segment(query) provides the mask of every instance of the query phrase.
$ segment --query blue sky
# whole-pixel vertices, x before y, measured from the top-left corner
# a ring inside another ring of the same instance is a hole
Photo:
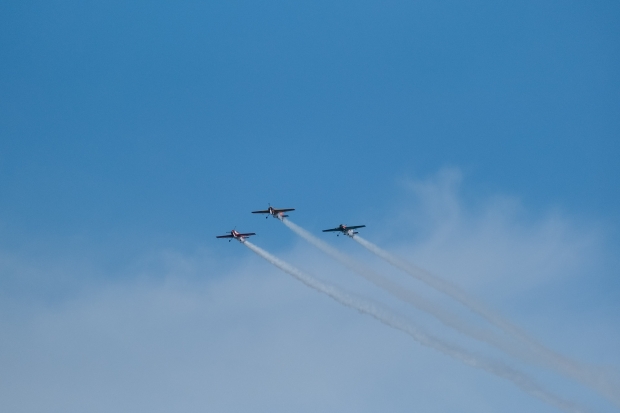
[[[561,348],[585,359],[596,350],[618,366],[618,270],[620,98],[619,6],[611,1],[432,2],[148,2],[4,1],[0,6],[0,244],[2,255],[2,324],[15,329],[15,340],[2,341],[6,354],[37,336],[32,327],[51,316],[64,327],[68,342],[80,325],[104,320],[114,327],[119,293],[145,305],[127,307],[129,325],[161,319],[153,296],[179,296],[196,306],[178,316],[182,325],[206,327],[235,341],[218,326],[218,317],[238,305],[240,313],[271,315],[255,297],[244,303],[234,294],[246,281],[276,288],[268,295],[294,315],[301,311],[286,296],[299,294],[305,306],[312,306],[314,295],[277,287],[284,275],[258,261],[245,249],[213,238],[233,227],[259,233],[255,243],[317,271],[324,271],[310,249],[274,221],[257,218],[248,212],[268,205],[296,208],[294,221],[314,231],[344,223],[366,223],[369,238],[460,283]],[[405,411],[413,403],[388,376],[422,383],[418,375],[398,369],[396,360],[368,364],[368,371],[383,371],[385,379],[351,384],[340,397],[321,387],[326,400],[338,400],[332,411],[362,411],[361,405],[347,404],[369,388],[380,389],[364,405],[372,412],[382,406]],[[320,304],[320,317],[299,316],[321,331],[316,339],[328,344],[327,334],[347,349],[368,328],[380,336],[384,331],[335,306]],[[475,390],[452,383],[453,403],[466,411],[503,410],[521,397],[518,392],[499,399],[477,380]],[[287,320],[268,322],[251,336],[267,348],[290,327]],[[68,412],[74,398],[65,386],[53,391],[42,383],[12,395],[67,394],[52,405]],[[161,330],[149,330],[132,340],[162,339],[173,331],[188,342],[205,339],[163,322]],[[145,398],[129,396],[117,406],[99,404],[101,410],[138,408]],[[113,366],[129,354],[120,346],[100,360]],[[360,328],[338,338],[331,316],[346,326],[349,321]],[[449,411],[440,396],[428,396],[426,410]],[[51,355],[40,367],[50,375],[62,354],[48,349]],[[270,373],[268,383],[282,382],[289,373],[282,365]],[[153,359],[180,351],[173,342],[153,351]],[[571,338],[583,332],[571,324],[597,330],[571,348]],[[360,359],[373,358],[373,346],[375,339],[360,345]],[[35,358],[14,356],[12,367],[21,372]],[[239,364],[228,370],[232,383],[249,372]],[[368,260],[356,247],[337,239],[335,245]],[[210,405],[196,392],[188,396],[196,408]],[[243,349],[248,360],[259,359],[258,347]],[[437,355],[442,370],[462,369]],[[309,360],[310,381],[332,377],[327,370],[312,375]],[[121,330],[101,328],[104,343]],[[217,353],[231,343],[224,339],[208,348]],[[340,360],[326,348],[316,359]],[[209,301],[222,287],[228,300]],[[101,315],[101,319],[75,319],[81,313]],[[248,281],[254,271],[269,281]],[[180,361],[188,377],[199,373]],[[408,367],[415,361],[395,350]],[[109,367],[111,376],[120,375],[124,368]],[[548,325],[559,326],[555,335],[547,332]],[[282,401],[282,410],[300,406]],[[585,393],[584,400],[605,403]],[[312,397],[309,389],[295,400]],[[147,375],[136,368],[136,381]],[[24,401],[15,395],[13,408]],[[175,392],[166,402],[175,405]]]

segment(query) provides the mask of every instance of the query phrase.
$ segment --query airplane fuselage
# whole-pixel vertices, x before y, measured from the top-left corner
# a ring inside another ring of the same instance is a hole
[[[345,229],[341,232],[343,232],[343,234],[352,238],[353,238],[354,235],[358,233],[351,229]]]
[[[230,233],[230,234],[234,240],[235,239],[238,240],[242,242],[244,241],[244,238],[240,236],[240,233],[235,230],[231,230]]]
[[[269,210],[269,214],[275,218],[282,220],[284,217],[284,212],[280,211],[276,211],[273,207],[270,206],[268,210]]]

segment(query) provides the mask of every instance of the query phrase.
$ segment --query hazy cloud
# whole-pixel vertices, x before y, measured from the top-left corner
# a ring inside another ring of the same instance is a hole
[[[335,411],[388,411],[555,412],[554,408],[526,396],[508,383],[458,363],[358,313],[342,307],[253,256],[223,264],[204,247],[189,251],[161,250],[144,253],[110,273],[100,260],[59,248],[58,256],[4,251],[0,256],[2,296],[0,307],[0,405],[8,412],[134,411]],[[585,297],[575,309],[570,306],[582,287],[604,279],[596,273],[610,248],[598,228],[552,212],[537,218],[524,218],[523,209],[515,199],[497,197],[468,205],[458,194],[462,176],[455,169],[426,180],[410,184],[417,200],[403,212],[405,228],[425,227],[424,238],[400,236],[386,245],[387,249],[449,278],[534,334],[547,345],[580,360],[616,368],[620,362],[617,350],[620,340],[617,309],[607,302]],[[447,329],[418,313],[399,305],[301,242],[280,255],[289,262],[316,275],[391,304],[436,333],[495,358],[502,356]],[[526,369],[554,390],[603,412],[617,411],[591,391],[558,376],[531,368]],[[442,302],[440,297],[369,256],[363,249],[347,245],[361,262]],[[374,223],[364,235],[370,240],[380,223]]]

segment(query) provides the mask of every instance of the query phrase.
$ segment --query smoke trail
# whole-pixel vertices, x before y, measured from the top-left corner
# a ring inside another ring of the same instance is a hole
[[[559,354],[539,343],[525,332],[489,309],[467,294],[457,286],[416,266],[402,260],[357,235],[352,238],[370,251],[394,266],[441,292],[453,298],[494,325],[526,345],[529,350],[538,355],[540,362],[560,373],[570,377],[595,390],[620,407],[620,388],[601,372],[595,371],[591,368],[582,365]]]
[[[538,362],[512,344],[501,339],[491,332],[472,326],[458,316],[431,302],[416,293],[361,265],[355,260],[332,247],[289,220],[283,220],[284,224],[303,238],[350,269],[361,275],[369,281],[393,295],[397,298],[410,304],[420,310],[430,314],[446,325],[460,332],[480,341],[485,342],[501,350],[510,355],[528,362]]]
[[[245,240],[244,245],[269,262],[313,289],[325,294],[336,301],[348,307],[371,316],[381,322],[391,327],[402,331],[408,334],[421,344],[434,349],[452,357],[466,364],[486,371],[499,377],[509,380],[526,393],[570,413],[588,413],[586,409],[570,401],[565,400],[545,390],[526,375],[503,364],[484,359],[455,345],[445,342],[422,331],[403,319],[394,315],[389,311],[377,304],[349,294],[306,274],[249,242]]]

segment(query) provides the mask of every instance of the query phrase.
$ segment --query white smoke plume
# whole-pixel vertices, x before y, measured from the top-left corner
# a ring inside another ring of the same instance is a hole
[[[543,366],[575,380],[597,391],[615,403],[618,403],[618,396],[611,382],[599,373],[548,349],[514,325],[480,304],[455,285],[403,261],[356,235],[352,238],[393,265],[399,268],[459,301],[518,340],[504,340],[491,332],[471,325],[464,320],[413,292],[366,268],[350,257],[340,252],[289,220],[281,220],[285,225],[316,247],[375,284],[398,298],[411,304],[415,307],[432,315],[446,325],[473,338],[491,345],[506,353],[523,361]]]
[[[466,364],[483,370],[502,378],[509,380],[519,388],[528,394],[567,412],[576,413],[585,413],[590,411],[583,407],[553,394],[543,388],[523,373],[501,363],[485,359],[455,345],[446,342],[426,333],[402,318],[396,316],[390,311],[377,304],[342,291],[334,286],[325,283],[304,273],[298,269],[275,257],[264,250],[245,240],[244,245],[269,262],[308,286],[328,296],[338,302],[350,308],[371,316],[384,324],[407,333],[422,345],[432,348],[456,359]]]
[[[614,382],[601,371],[596,370],[563,356],[544,346],[524,331],[485,306],[469,295],[456,285],[444,279],[399,258],[357,235],[352,238],[368,250],[395,267],[454,299],[519,341],[531,352],[535,354],[540,363],[597,391],[620,407],[620,390]]]
[[[284,224],[300,236],[350,269],[361,275],[366,279],[399,299],[412,305],[416,308],[433,316],[446,325],[473,338],[491,345],[510,355],[528,362],[537,362],[526,352],[490,331],[473,326],[457,315],[430,301],[413,291],[398,284],[360,264],[348,255],[342,253],[289,220],[282,220]]]

